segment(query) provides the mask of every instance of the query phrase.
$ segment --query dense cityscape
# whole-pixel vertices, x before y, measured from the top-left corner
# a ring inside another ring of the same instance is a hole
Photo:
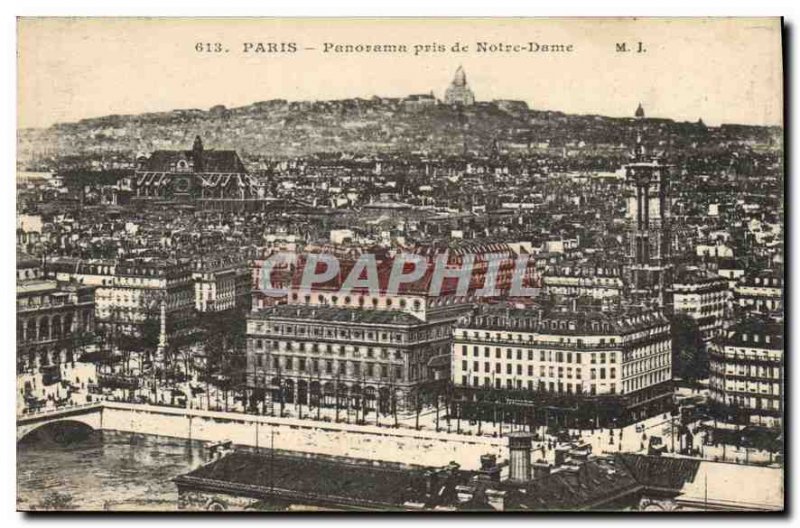
[[[19,133],[17,196],[17,421],[19,444],[75,439],[93,432],[162,436],[202,443],[200,458],[183,471],[160,477],[175,494],[174,503],[84,503],[64,490],[30,493],[17,501],[22,509],[131,508],[226,510],[242,509],[433,510],[779,510],[783,508],[784,257],[783,129],[654,119],[632,94],[631,117],[580,116],[531,109],[523,100],[480,101],[460,66],[442,94],[313,102],[267,101],[243,107],[95,118]],[[400,284],[391,274],[412,255],[421,272]],[[357,286],[365,262],[374,263],[376,287]],[[731,485],[732,480],[760,479],[758,488]]]

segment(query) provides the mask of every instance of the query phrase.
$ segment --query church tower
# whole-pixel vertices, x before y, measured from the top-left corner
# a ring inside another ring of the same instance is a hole
[[[629,231],[629,274],[631,290],[635,298],[655,300],[660,306],[667,307],[672,305],[670,290],[672,286],[670,187],[670,167],[661,163],[658,159],[647,159],[646,150],[638,133],[633,162],[625,166],[625,195],[627,203],[627,216]]]
[[[468,86],[465,73],[463,67],[459,66],[456,72],[453,80],[445,93],[445,103],[449,105],[469,106],[474,104],[475,100],[474,94]]]
[[[192,155],[194,167],[194,172],[204,172],[203,147],[203,143],[201,138],[198,134],[194,141],[192,149]]]

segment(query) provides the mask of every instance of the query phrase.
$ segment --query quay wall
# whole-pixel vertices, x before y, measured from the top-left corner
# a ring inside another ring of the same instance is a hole
[[[340,423],[333,423],[235,413],[198,410],[113,402],[103,402],[99,429],[166,436],[211,442],[228,441],[240,445],[339,456],[434,466],[442,466],[453,460],[465,469],[478,469],[480,465],[479,457],[484,454],[495,454],[500,462],[505,459],[507,452],[505,439],[462,435],[444,432]]]

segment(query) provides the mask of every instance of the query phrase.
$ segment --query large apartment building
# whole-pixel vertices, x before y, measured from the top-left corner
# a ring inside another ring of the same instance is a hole
[[[729,328],[718,346],[712,347],[710,357],[710,395],[712,406],[718,416],[725,420],[779,427],[782,421],[784,369],[783,352],[784,343],[782,325],[772,321],[754,318],[745,320]]]
[[[703,341],[708,344],[713,338],[721,335],[724,325],[726,312],[731,295],[728,282],[725,278],[715,275],[705,275],[697,273],[683,273],[676,279],[672,287],[674,307],[674,312],[686,314],[697,322]]]
[[[570,297],[577,296],[587,296],[594,299],[607,300],[622,297],[624,288],[622,266],[602,265],[563,265],[554,267],[546,272],[542,278],[544,293]]]
[[[761,270],[754,272],[747,273],[740,280],[734,290],[735,304],[740,310],[753,313],[782,313],[783,307],[783,276],[778,270]]]
[[[71,259],[59,259],[48,264],[47,273],[60,280],[96,286],[96,303],[95,314],[98,327],[107,331],[138,335],[147,321],[152,319],[160,321],[163,314],[165,331],[168,338],[186,331],[191,324],[195,303],[195,288],[192,276],[192,267],[189,260],[163,259],[97,260],[86,261]]]
[[[460,321],[455,331],[451,366],[452,382],[459,396],[460,411],[473,418],[501,412],[506,420],[533,425],[555,420],[562,425],[580,424],[587,426],[638,420],[669,408],[671,401],[671,349],[670,324],[660,311],[640,310],[613,313],[601,312],[564,312],[546,313],[542,308],[522,309],[499,306],[481,306],[471,315]]]
[[[430,294],[431,268],[416,282],[404,284],[395,293],[387,290],[389,267],[380,266],[379,287],[373,292],[364,288],[342,289],[344,278],[352,268],[353,262],[341,261],[341,274],[329,281],[306,288],[295,278],[287,289],[285,302],[256,311],[248,317],[247,374],[248,384],[258,399],[277,398],[316,405],[364,406],[368,409],[410,411],[418,404],[429,403],[435,394],[443,393],[449,378],[451,338],[454,324],[471,306],[474,290],[464,296],[456,295],[452,282],[446,281],[442,293]]]
[[[269,398],[273,402],[334,406],[371,411],[377,409],[386,414],[395,410],[401,412],[413,409],[417,402],[422,403],[438,388],[443,388],[446,381],[449,358],[451,323],[448,319],[424,320],[399,310],[375,309],[361,309],[354,307],[281,304],[264,309],[248,317],[247,374],[249,386],[261,392],[256,398]]]
[[[203,257],[194,262],[193,266],[192,277],[194,283],[195,309],[199,313],[210,312],[221,312],[236,309],[246,309],[250,307],[250,299],[252,287],[250,266],[247,261],[235,255],[218,255],[210,257]]]

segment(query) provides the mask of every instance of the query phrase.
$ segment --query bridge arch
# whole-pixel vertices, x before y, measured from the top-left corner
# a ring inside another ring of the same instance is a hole
[[[62,444],[70,443],[75,440],[84,438],[92,432],[96,430],[96,428],[90,419],[83,419],[80,417],[72,417],[70,418],[60,419],[34,424],[18,429],[17,436],[17,443],[22,442],[37,437],[42,440]]]
[[[63,430],[79,428],[85,428],[85,430],[101,430],[101,418],[102,408],[97,404],[89,404],[89,405],[51,411],[46,411],[42,413],[17,416],[17,442],[40,430],[44,430],[44,434],[50,432],[57,433],[59,429]],[[48,431],[54,427],[53,431]]]

